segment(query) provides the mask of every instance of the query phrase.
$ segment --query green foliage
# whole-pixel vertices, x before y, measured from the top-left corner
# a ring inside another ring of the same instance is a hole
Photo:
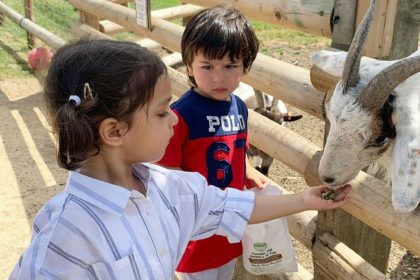
[[[11,20],[6,18],[3,26],[0,26],[0,52],[0,79],[11,77],[23,77],[32,75],[33,73],[26,61],[27,53],[30,51],[27,45],[26,32]],[[72,39],[70,31],[71,25],[76,22],[79,16],[78,12],[67,1],[59,0],[44,0],[40,1],[33,1],[33,14],[35,22],[64,40],[68,40]],[[3,0],[4,3],[20,14],[24,16],[24,1],[18,0]],[[40,40],[36,40],[36,47],[45,46]]]
[[[0,37],[0,80],[11,77],[28,77],[32,75],[32,71],[28,65],[26,59],[26,55],[29,50],[26,44],[26,33],[20,34],[21,30],[17,28],[9,32],[5,32],[3,27],[0,26],[0,34],[3,34]],[[10,25],[14,23],[4,22]],[[16,36],[17,33],[20,36]]]
[[[182,1],[178,0],[151,0],[152,8],[152,10],[159,9],[163,8],[176,6],[181,5]]]
[[[0,79],[11,77],[22,77],[32,75],[32,71],[28,66],[26,60],[27,54],[29,50],[26,44],[26,32],[10,20],[6,19],[4,25],[0,27]],[[33,12],[36,23],[65,40],[69,40],[73,39],[70,31],[71,25],[77,21],[79,17],[78,11],[66,0],[34,0]],[[263,43],[261,46],[262,53],[270,54],[270,42],[279,41],[292,46],[303,46],[325,42],[327,39],[306,34],[302,32],[298,32],[272,25],[255,21],[251,21],[254,27],[258,37]],[[176,6],[181,4],[181,0],[151,0],[153,10]],[[22,15],[24,14],[24,0],[0,0]],[[132,40],[136,39],[136,35],[128,32],[124,32],[113,36],[119,40]],[[36,47],[44,46],[40,40],[36,40]],[[128,7],[135,9],[134,3],[130,3]],[[281,51],[281,45],[276,51]],[[180,19],[174,22],[180,23]]]
[[[0,26],[0,79],[12,77],[25,77],[34,74],[27,64],[26,59],[29,48],[27,47],[26,32],[12,21],[6,18],[3,26]],[[70,31],[71,25],[77,21],[79,17],[78,11],[66,0],[35,0],[33,3],[33,13],[35,21],[38,24],[64,40],[69,40],[73,39]],[[181,0],[151,0],[152,4],[152,9],[158,9],[175,6],[181,4]],[[24,0],[1,0],[1,1],[20,14],[24,15]],[[115,38],[119,40],[134,40],[137,36],[129,32],[126,32],[115,35]],[[36,47],[45,46],[40,40],[36,40]],[[129,7],[135,9],[134,3],[130,3]]]
[[[327,39],[302,32],[293,30],[270,24],[260,22],[256,21],[252,21],[252,24],[257,35],[260,41],[264,41],[276,40],[284,42],[292,46],[298,46],[314,44],[321,43],[328,41]]]

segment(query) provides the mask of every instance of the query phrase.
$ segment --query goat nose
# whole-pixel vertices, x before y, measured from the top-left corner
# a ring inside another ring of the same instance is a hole
[[[332,177],[322,177],[323,181],[328,184],[330,184],[334,182],[336,180]]]

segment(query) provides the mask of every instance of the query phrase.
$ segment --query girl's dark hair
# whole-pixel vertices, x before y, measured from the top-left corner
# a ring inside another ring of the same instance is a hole
[[[192,63],[195,56],[201,51],[207,59],[222,59],[228,53],[231,60],[242,58],[245,73],[249,71],[254,60],[255,60],[259,47],[259,42],[250,23],[245,16],[240,13],[240,11],[234,8],[229,8],[221,6],[214,7],[203,10],[192,17],[186,26],[182,37],[181,46],[183,62],[188,66]],[[194,78],[190,76],[190,81],[196,86]]]
[[[69,170],[79,169],[95,148],[98,154],[100,150],[99,145],[98,127],[103,120],[109,117],[126,122],[130,128],[133,115],[136,111],[146,105],[152,98],[155,86],[159,78],[167,72],[166,67],[159,57],[146,49],[134,43],[105,40],[91,40],[84,39],[65,46],[58,50],[53,57],[44,86],[44,95],[47,109],[52,120],[53,129],[58,141],[57,161],[60,166]],[[78,106],[75,101],[68,99],[72,94],[79,97],[81,101]]]

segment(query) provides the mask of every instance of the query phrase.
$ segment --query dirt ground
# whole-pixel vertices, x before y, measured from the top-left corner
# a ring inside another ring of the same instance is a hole
[[[21,254],[30,241],[31,227],[34,216],[45,201],[63,188],[66,182],[67,172],[57,167],[55,159],[54,142],[43,112],[41,88],[36,79],[14,79],[0,80],[0,200],[0,217],[0,261],[0,279],[6,279]],[[403,248],[397,244],[393,243],[387,275],[392,279],[420,279],[420,257],[412,255]],[[302,113],[304,116],[302,120],[288,125],[289,128],[302,135],[316,144],[322,147],[323,122],[311,116],[290,108],[294,112]],[[305,182],[301,176],[276,160],[270,171],[269,176],[279,184],[291,191],[298,191],[305,187]],[[273,50],[280,47],[284,50],[276,57],[288,62],[304,67],[310,67],[310,54],[320,46],[311,46],[298,49],[285,50],[281,43],[275,42],[272,46]],[[294,242],[298,262],[304,266],[308,271],[313,272],[311,253],[301,244]],[[298,50],[299,58],[295,55]]]

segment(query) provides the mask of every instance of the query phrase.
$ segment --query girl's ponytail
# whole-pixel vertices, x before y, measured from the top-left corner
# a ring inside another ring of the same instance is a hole
[[[68,170],[74,170],[80,168],[85,161],[95,143],[95,137],[93,128],[88,118],[84,114],[82,109],[86,106],[81,106],[80,103],[83,102],[80,98],[74,98],[78,95],[71,95],[69,98],[69,102],[67,102],[56,111],[55,119],[55,130],[57,133],[58,146],[57,153],[57,161],[60,166]]]

